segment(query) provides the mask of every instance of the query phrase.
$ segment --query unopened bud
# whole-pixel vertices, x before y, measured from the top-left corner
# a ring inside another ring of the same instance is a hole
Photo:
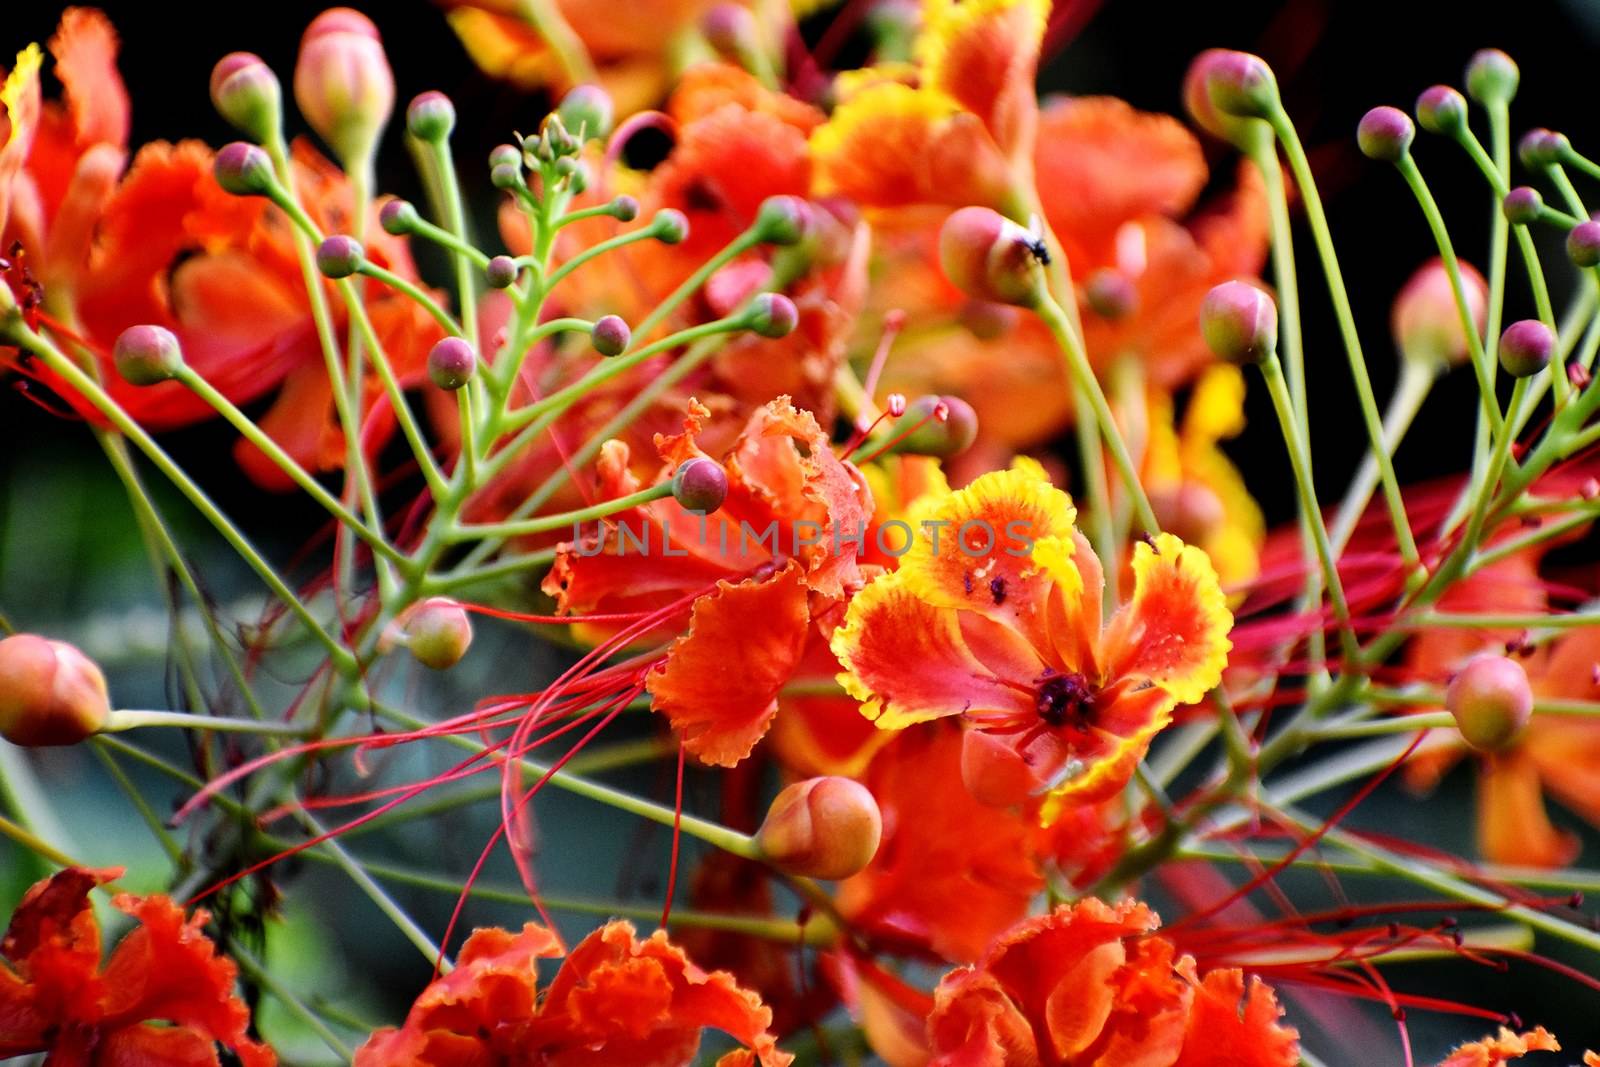
[[[688,511],[709,514],[720,508],[728,493],[728,477],[722,466],[709,458],[695,457],[683,462],[675,472],[671,484],[672,494],[681,507]]]
[[[794,196],[780,195],[767,198],[760,204],[754,225],[755,234],[760,241],[775,245],[793,245],[801,240],[810,225],[811,209],[803,199]]]
[[[402,236],[412,233],[420,220],[420,216],[414,205],[405,200],[396,198],[385,201],[379,212],[379,222],[382,229],[391,235]]]
[[[1453,136],[1467,128],[1467,103],[1461,93],[1452,87],[1444,85],[1436,85],[1427,89],[1418,97],[1415,108],[1418,122],[1426,130],[1432,133]]]
[[[608,206],[608,212],[612,217],[621,222],[629,222],[636,218],[639,212],[639,203],[633,196],[621,195],[612,200]]]
[[[1396,107],[1380,106],[1369,110],[1363,117],[1358,126],[1357,137],[1360,150],[1369,158],[1384,162],[1397,163],[1407,155],[1415,136],[1415,127],[1410,117]]]
[[[272,188],[275,180],[271,161],[265,150],[256,145],[233,141],[218,151],[213,162],[213,174],[218,184],[228,193],[239,196],[264,195]]]
[[[1015,222],[988,208],[973,206],[960,209],[949,216],[941,227],[939,247],[941,266],[948,280],[965,294],[977,300],[1031,307],[1037,303],[1043,290],[1042,264],[1048,258],[1043,245],[1035,235]]]
[[[1526,168],[1537,171],[1561,162],[1570,150],[1570,142],[1564,134],[1544,128],[1536,128],[1526,132],[1519,142],[1518,149],[1519,159]]]
[[[1441,369],[1462,363],[1469,356],[1469,345],[1454,292],[1442,260],[1436,257],[1423,265],[1409,279],[1396,298],[1391,313],[1391,328],[1396,347],[1406,360]],[[1467,307],[1476,330],[1483,330],[1487,309],[1487,285],[1480,273],[1469,264],[1460,261],[1458,268]]]
[[[452,102],[444,93],[436,91],[426,91],[415,97],[407,108],[406,117],[408,133],[425,142],[441,142],[448,138],[456,123],[456,111]]]
[[[796,782],[781,791],[773,801],[756,838],[765,858],[785,873],[826,880],[846,879],[864,869],[876,854],[882,834],[882,821],[878,805],[868,788],[846,777],[828,776]]]
[[[171,331],[158,325],[136,325],[123,331],[115,343],[113,351],[114,364],[120,376],[132,385],[147,386],[172,379],[183,369],[184,361],[179,341]]]
[[[1579,224],[1569,232],[1566,244],[1569,257],[1574,264],[1581,267],[1592,267],[1600,265],[1600,222],[1590,220]]]
[[[1480,104],[1488,105],[1509,103],[1517,92],[1520,76],[1519,68],[1513,59],[1505,52],[1494,48],[1485,48],[1473,54],[1466,68],[1465,83],[1469,95]]]
[[[591,342],[596,351],[605,356],[615,356],[621,354],[631,342],[631,330],[627,323],[617,315],[606,315],[596,321],[591,330]]]
[[[889,439],[895,442],[893,450],[900,453],[948,458],[966,451],[977,437],[978,421],[974,409],[964,400],[955,396],[924,395],[910,402],[904,413],[890,429]]]
[[[1207,65],[1205,86],[1211,103],[1221,113],[1235,117],[1264,119],[1274,114],[1280,106],[1278,89],[1274,74],[1266,62],[1258,56],[1240,51],[1225,51]]]
[[[495,188],[507,191],[516,189],[524,185],[522,168],[520,164],[501,163],[492,167],[490,173],[490,181]]]
[[[334,279],[348,278],[359,270],[365,261],[364,251],[360,243],[348,235],[336,234],[328,237],[318,246],[315,258],[318,269],[326,277]]]
[[[799,317],[798,309],[791,299],[783,294],[764,292],[756,295],[752,300],[745,316],[745,325],[748,330],[760,336],[771,339],[782,338],[793,332],[798,325]]]
[[[651,225],[655,238],[663,244],[677,245],[687,238],[689,231],[688,219],[682,212],[675,209],[664,209],[656,213]]]
[[[1220,529],[1228,517],[1225,505],[1217,493],[1204,484],[1193,481],[1184,481],[1171,488],[1152,490],[1149,495],[1151,505],[1160,528],[1188,544],[1202,544]]]
[[[1101,268],[1090,275],[1083,284],[1083,291],[1086,303],[1100,317],[1113,321],[1125,318],[1138,308],[1138,291],[1134,284],[1125,274],[1112,268]]]
[[[498,255],[491,258],[486,265],[485,270],[486,280],[491,287],[498,289],[504,289],[515,283],[519,272],[515,259],[506,255]]]
[[[1277,341],[1277,308],[1271,297],[1260,289],[1242,282],[1234,281],[1215,286],[1204,298],[1200,314],[1201,332],[1206,343],[1221,360],[1237,364],[1262,363],[1274,354]]]
[[[1200,53],[1191,63],[1186,73],[1183,85],[1183,97],[1186,108],[1194,122],[1209,133],[1242,149],[1249,148],[1254,140],[1264,136],[1270,136],[1270,130],[1261,119],[1246,118],[1224,113],[1213,104],[1208,87],[1212,68],[1232,62],[1229,57],[1236,54],[1228,50],[1213,48]]]
[[[351,171],[368,166],[378,138],[393,109],[395,89],[393,76],[376,27],[366,16],[350,8],[333,8],[315,17],[304,34],[294,76],[295,98],[305,119]]]
[[[1502,333],[1498,350],[1500,366],[1513,378],[1526,378],[1538,373],[1548,366],[1556,346],[1555,333],[1540,320],[1522,320],[1512,324]]]
[[[1479,751],[1492,752],[1502,750],[1515,740],[1528,723],[1532,713],[1533,696],[1525,670],[1518,662],[1502,655],[1484,655],[1470,661],[1451,682],[1446,692],[1445,704],[1466,743]]]
[[[475,373],[478,358],[471,345],[462,338],[452,336],[441,339],[430,350],[427,362],[430,379],[441,389],[452,391],[463,388]]]
[[[274,138],[280,128],[282,111],[281,88],[278,78],[259,56],[246,52],[234,52],[221,59],[213,69],[210,82],[210,94],[214,107],[225,120],[257,143],[264,143]]]
[[[25,633],[0,639],[0,736],[13,744],[30,747],[68,745],[79,742],[103,730],[111,714],[106,681],[98,666],[73,645]]]
[[[701,30],[708,44],[719,53],[737,57],[755,49],[758,36],[758,28],[753,12],[747,7],[739,3],[725,2],[714,5],[702,19]]]
[[[508,144],[501,144],[492,149],[488,158],[489,167],[493,168],[508,165],[520,168],[523,163],[523,153],[518,147]]]
[[[1530,186],[1520,186],[1509,191],[1502,203],[1502,210],[1505,218],[1514,225],[1530,225],[1538,220],[1544,208],[1544,201],[1538,190]]]
[[[614,105],[608,93],[598,86],[586,84],[575,87],[564,96],[557,111],[567,129],[574,132],[580,140],[604,139],[610,132],[614,116]]]
[[[555,162],[555,171],[559,178],[565,179],[568,187],[573,194],[581,194],[587,189],[589,180],[587,168],[581,161],[568,157],[563,157]]]
[[[433,597],[418,602],[400,614],[387,636],[389,645],[403,645],[422,664],[436,670],[451,668],[464,657],[473,639],[473,629],[468,613],[459,602],[446,597]]]

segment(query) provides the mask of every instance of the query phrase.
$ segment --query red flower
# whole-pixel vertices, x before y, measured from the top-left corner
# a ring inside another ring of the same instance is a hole
[[[541,1000],[537,982],[537,960],[562,955],[559,941],[552,932],[531,922],[518,934],[495,928],[476,930],[464,945],[453,973],[435,981],[417,998],[402,1028],[377,1031],[356,1054],[356,1067],[490,1067],[535,1063],[552,1067],[600,1067],[617,1063],[640,1067],[684,1067],[693,1062],[705,1027],[724,1030],[746,1047],[718,1060],[721,1067],[786,1067],[793,1058],[777,1049],[768,1029],[772,1016],[756,995],[739,987],[730,974],[700,970],[660,930],[641,942],[628,922],[613,921],[586,937],[568,955]]]
[[[1178,1067],[1291,1067],[1298,1062],[1297,1032],[1279,1022],[1281,1013],[1272,990],[1254,978],[1247,986],[1239,970],[1212,971],[1201,980],[1192,957],[1177,958],[1173,943],[1152,933],[1160,923],[1147,906],[1131,900],[1112,906],[1092,898],[1022,923],[996,942],[978,964],[951,972],[939,985],[927,1027],[933,1067],[1128,1067],[1157,1064]]]
[[[141,924],[123,939],[102,968],[100,934],[88,897],[89,891],[122,875],[120,869],[69,868],[32,887],[14,912],[0,950],[0,1059],[45,1052],[53,1063],[100,1067],[147,1065],[202,1067],[218,1064],[217,1043],[229,1048],[246,1067],[272,1067],[277,1061],[271,1050],[247,1038],[249,1008],[232,992],[237,970],[201,932],[208,915],[201,911],[186,919],[181,909],[165,897],[116,896],[114,904]]]

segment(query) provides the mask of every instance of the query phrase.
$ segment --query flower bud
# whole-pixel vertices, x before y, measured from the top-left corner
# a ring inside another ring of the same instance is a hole
[[[394,79],[376,26],[365,16],[350,8],[332,8],[316,17],[303,35],[294,77],[295,99],[307,121],[350,170],[368,167],[379,135],[392,113],[395,92]]]
[[[1536,128],[1527,132],[1519,142],[1518,151],[1519,159],[1527,169],[1537,171],[1561,162],[1570,150],[1570,141],[1564,134],[1544,128]]]
[[[1043,290],[1042,263],[1048,259],[1043,245],[1033,233],[989,208],[973,206],[960,209],[949,216],[941,228],[939,246],[941,266],[948,280],[965,294],[977,300],[1023,306],[1034,306]]]
[[[1584,221],[1573,227],[1568,236],[1566,246],[1569,257],[1575,265],[1586,268],[1600,265],[1600,221]]]
[[[1508,54],[1498,49],[1488,48],[1475,52],[1466,67],[1465,82],[1468,93],[1476,101],[1484,105],[1509,103],[1517,91],[1520,75],[1518,66]]]
[[[1278,90],[1274,74],[1266,62],[1253,54],[1237,51],[1225,51],[1208,63],[1205,72],[1205,86],[1210,102],[1217,111],[1232,117],[1265,119],[1274,114],[1280,106]]]
[[[490,181],[494,187],[501,190],[510,191],[524,186],[523,172],[520,164],[502,163],[492,166],[490,173]]]
[[[1397,163],[1407,155],[1415,134],[1415,127],[1410,117],[1400,110],[1389,106],[1380,106],[1369,110],[1363,117],[1358,126],[1357,137],[1360,150],[1370,158],[1381,162]]]
[[[1246,118],[1220,112],[1212,102],[1208,88],[1208,81],[1213,67],[1230,64],[1230,50],[1213,48],[1202,52],[1191,63],[1184,78],[1183,95],[1185,106],[1194,122],[1209,133],[1242,149],[1250,147],[1252,140],[1271,134],[1264,122],[1258,119]]]
[[[236,196],[265,195],[273,186],[275,180],[271,161],[265,150],[256,145],[240,142],[232,142],[218,151],[213,162],[213,172],[216,182],[227,192]]]
[[[766,292],[753,297],[746,319],[746,326],[752,332],[760,336],[773,339],[785,337],[798,326],[798,309],[790,298],[781,294]]]
[[[443,338],[433,346],[429,353],[427,362],[429,377],[439,388],[449,391],[460,389],[470,380],[476,370],[477,358],[471,345],[462,338],[452,336]]]
[[[685,461],[675,472],[671,484],[672,494],[681,507],[688,511],[709,514],[719,509],[727,495],[728,481],[726,473],[722,466],[709,458],[696,457]]]
[[[675,209],[663,209],[656,214],[651,224],[652,229],[657,240],[664,244],[675,245],[680,243],[688,237],[689,225],[687,218],[682,212]]]
[[[1532,714],[1533,696],[1524,668],[1514,660],[1502,655],[1483,655],[1472,660],[1452,680],[1446,691],[1445,704],[1466,743],[1478,751],[1493,752],[1506,748],[1527,725]]]
[[[1516,225],[1529,225],[1537,221],[1544,207],[1544,201],[1538,190],[1530,186],[1522,186],[1510,190],[1502,203],[1502,212],[1509,222]]]
[[[621,354],[631,342],[631,330],[627,323],[617,315],[606,315],[596,321],[591,330],[591,342],[596,351],[605,356],[615,356]]]
[[[1501,335],[1498,352],[1501,367],[1514,378],[1526,378],[1538,373],[1548,366],[1556,345],[1555,333],[1540,320],[1521,320],[1510,325]]]
[[[492,149],[488,157],[489,166],[493,168],[505,165],[509,165],[521,168],[523,161],[522,151],[514,145],[506,144],[501,144]]]
[[[1125,274],[1112,268],[1101,268],[1090,275],[1083,284],[1083,291],[1086,303],[1100,317],[1113,321],[1125,318],[1136,310],[1138,303],[1138,292],[1134,284]]]
[[[394,198],[385,201],[379,212],[379,222],[382,229],[391,235],[402,236],[412,233],[421,217],[412,203],[402,199]]]
[[[1043,784],[1015,747],[1002,738],[983,730],[969,729],[963,732],[960,768],[963,785],[978,803],[993,807],[1008,807],[1023,803]]]
[[[103,730],[111,714],[106,681],[98,666],[73,645],[29,634],[19,634],[0,640],[0,736],[13,744],[30,747],[68,745],[77,743]]]
[[[407,129],[411,135],[425,142],[442,142],[448,138],[456,123],[456,111],[452,102],[444,93],[436,91],[426,91],[415,97],[408,106],[406,114]]]
[[[1277,309],[1271,297],[1261,290],[1242,282],[1232,281],[1213,287],[1202,302],[1200,324],[1203,338],[1214,354],[1224,361],[1240,364],[1264,362],[1275,353],[1277,338]]]
[[[1151,490],[1149,497],[1151,505],[1160,528],[1188,544],[1201,544],[1217,532],[1227,518],[1227,510],[1221,498],[1208,486],[1196,481],[1183,481],[1173,486]]]
[[[568,187],[573,194],[581,194],[587,189],[589,179],[587,169],[581,161],[567,156],[557,160],[554,168],[558,176],[565,179]]]
[[[967,331],[980,340],[993,340],[1006,334],[1015,329],[1020,319],[1020,313],[1015,307],[990,301],[968,299],[963,303],[957,315],[958,321]]]
[[[422,664],[436,670],[451,668],[464,657],[472,641],[473,631],[468,612],[456,601],[447,597],[432,597],[418,602],[401,613],[386,636],[388,646],[403,645]]]
[[[758,240],[775,245],[793,245],[800,241],[809,227],[811,219],[811,209],[803,199],[794,196],[780,195],[766,198],[759,207],[754,226]]]
[[[486,280],[491,287],[498,289],[504,289],[514,284],[518,276],[519,270],[515,259],[506,255],[498,255],[491,258],[486,265],[485,270]]]
[[[1415,108],[1418,121],[1423,128],[1432,133],[1453,136],[1467,128],[1467,103],[1462,94],[1452,87],[1444,85],[1435,85],[1426,90],[1418,97]]]
[[[1442,260],[1436,257],[1417,269],[1396,297],[1391,314],[1391,328],[1395,344],[1404,359],[1440,369],[1460,364],[1469,356],[1469,346],[1452,286]],[[1487,286],[1482,276],[1469,264],[1461,261],[1458,265],[1465,300],[1476,329],[1483,330],[1487,306]]]
[[[960,454],[970,447],[976,438],[978,427],[977,416],[971,405],[959,397],[924,395],[908,404],[904,413],[890,429],[889,436],[895,452],[946,458]]]
[[[281,88],[278,78],[259,56],[246,52],[234,52],[221,59],[213,69],[210,82],[210,94],[214,107],[225,120],[257,143],[264,143],[272,139],[280,128],[282,111]]]
[[[876,801],[866,786],[845,777],[829,776],[809,779],[789,785],[774,799],[756,838],[765,858],[786,873],[825,880],[841,880],[864,870],[877,852],[882,832],[881,815]]]
[[[324,276],[333,279],[347,278],[356,273],[365,262],[364,251],[360,243],[348,235],[336,234],[328,237],[321,243],[316,252],[316,263],[319,270]]]
[[[756,49],[759,32],[754,14],[749,8],[739,3],[723,2],[712,6],[701,21],[701,31],[710,47],[725,55],[740,56]]]
[[[610,216],[621,222],[628,222],[638,217],[639,205],[637,199],[628,195],[619,195],[612,200],[608,206]]]
[[[610,96],[605,90],[595,85],[586,84],[574,87],[563,98],[557,111],[567,129],[576,133],[579,140],[604,139],[610,132],[614,117],[614,106]]]
[[[123,331],[115,343],[113,351],[114,364],[120,376],[131,384],[138,386],[150,385],[173,379],[185,365],[179,341],[169,329],[155,325],[136,325]]]

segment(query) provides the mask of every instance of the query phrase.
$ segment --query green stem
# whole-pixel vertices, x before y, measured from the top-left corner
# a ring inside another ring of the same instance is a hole
[[[301,724],[271,720],[241,719],[173,711],[117,709],[111,712],[101,732],[118,733],[129,730],[153,727],[185,728],[200,731],[284,736],[305,736],[308,728]]]
[[[559,530],[602,518],[670,496],[673,490],[671,482],[664,482],[631,494],[596,504],[586,508],[525,520],[459,526],[446,534],[447,539],[455,541],[492,537],[502,539]]]
[[[475,330],[475,318],[471,313],[466,313],[466,325],[459,321],[446,310],[421,286],[368,260],[364,260],[358,269],[360,274],[377,280],[404,294],[420,306],[451,336],[466,337],[476,350],[476,345],[471,339],[468,330]]]
[[[1383,420],[1382,447],[1391,456],[1395,453],[1437,378],[1436,369],[1408,359],[1401,363],[1399,380]],[[1331,545],[1336,556],[1342,554],[1369,502],[1378,482],[1378,467],[1372,453],[1367,452],[1347,491],[1330,531]]]
[[[558,4],[551,0],[516,0],[516,11],[544,41],[561,66],[569,85],[599,83],[599,75],[583,41],[566,20]]]

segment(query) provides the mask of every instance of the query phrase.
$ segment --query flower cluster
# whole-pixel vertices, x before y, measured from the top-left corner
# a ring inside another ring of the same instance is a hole
[[[221,58],[210,99],[240,141],[130,144],[133,110],[106,15],[69,7],[46,48],[24,47],[0,89],[0,368],[30,400],[84,422],[110,460],[173,613],[173,710],[133,710],[82,642],[0,627],[0,738],[15,748],[91,747],[160,845],[167,867],[139,874],[183,897],[114,898],[138,924],[103,964],[91,892],[122,877],[73,859],[118,843],[52,838],[30,780],[60,767],[0,749],[25,786],[0,790],[0,836],[59,872],[26,892],[0,945],[0,1053],[91,1065],[268,1065],[307,1035],[355,1065],[613,1065],[779,1067],[869,1052],[894,1067],[1291,1067],[1359,1032],[1364,1063],[1410,1047],[1409,1009],[1465,1017],[1443,1067],[1488,1066],[1560,1046],[1508,1008],[1420,993],[1386,965],[1424,957],[1483,972],[1542,967],[1589,994],[1600,982],[1546,953],[1546,940],[1600,952],[1580,897],[1582,840],[1545,801],[1600,827],[1600,578],[1587,537],[1598,510],[1600,233],[1569,176],[1600,172],[1563,134],[1534,129],[1516,153],[1536,186],[1512,187],[1510,111],[1520,72],[1504,52],[1478,52],[1464,80],[1351,122],[1361,153],[1396,172],[1419,206],[1417,270],[1392,301],[1393,376],[1364,345],[1311,164],[1266,61],[1243,51],[1203,51],[1181,80],[1190,122],[1098,95],[1039,99],[1036,75],[1073,20],[1049,0],[884,0],[840,6],[659,0],[444,0],[384,23],[335,7],[309,23],[289,85],[252,52]],[[273,970],[286,911],[318,902],[291,855],[336,868],[424,955],[434,977],[401,990],[391,1027],[298,992]],[[456,159],[457,104],[436,90],[398,106],[383,36],[428,18],[519,94],[522,126],[475,168]],[[564,790],[671,834],[652,900],[581,901],[552,892],[579,867],[545,844],[545,789]],[[1496,208],[1484,274],[1461,258],[1413,153],[1417,127],[1465,151]],[[1400,782],[1427,791],[1464,759],[1477,766],[1477,848],[1458,856],[1444,823],[1372,829],[1362,804]],[[1451,376],[1473,387],[1454,478],[1409,485],[1396,456],[1413,422]],[[266,590],[249,621],[217,606],[153,477],[166,481]],[[299,493],[330,525],[288,561],[214,499],[237,470],[255,493]],[[454,838],[492,823],[475,864],[408,867],[357,833],[432,818]],[[1327,282],[1338,336],[1314,336],[1302,323],[1297,213]],[[1335,504],[1310,431],[1331,413],[1363,457]],[[1560,229],[1579,292],[1558,315],[1535,227]],[[381,145],[402,124],[425,196],[393,197]],[[495,647],[556,668],[526,692],[475,636],[492,628]],[[194,457],[171,431],[215,419],[233,455]],[[455,937],[488,896],[538,916]],[[456,898],[440,929],[411,915],[397,886]],[[639,763],[662,771],[672,803],[601,776]],[[1507,290],[1525,277],[1534,317],[1508,323]],[[1315,402],[1335,372],[1356,398],[1347,412]],[[553,911],[600,916],[569,948]],[[503,844],[520,887],[483,882]],[[481,175],[496,199],[475,212],[461,192]],[[181,755],[147,746],[160,730],[184,732]],[[122,762],[165,780],[159,799]]]

